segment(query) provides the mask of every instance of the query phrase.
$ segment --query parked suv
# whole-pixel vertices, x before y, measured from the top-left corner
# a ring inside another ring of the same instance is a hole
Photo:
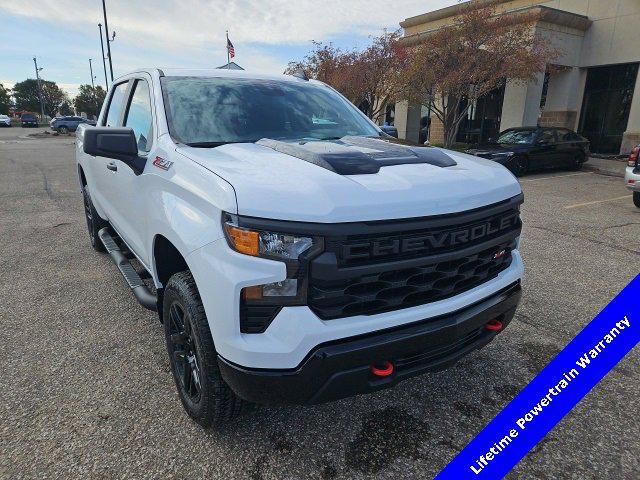
[[[3,127],[11,127],[11,120],[9,116],[2,114],[0,114],[0,126]]]
[[[23,113],[20,118],[21,123],[21,127],[37,127],[38,125],[38,121],[36,115],[35,115],[31,113]]]
[[[631,151],[628,161],[628,165],[625,172],[625,183],[628,188],[633,191],[633,202],[636,207],[640,208],[640,159],[639,161],[640,153],[640,144],[638,144]]]
[[[90,241],[95,250],[109,252],[140,304],[157,312],[164,329],[170,365],[182,404],[192,419],[207,427],[235,417],[245,402],[314,404],[389,387],[409,377],[450,366],[470,352],[487,344],[510,323],[519,300],[523,266],[519,252],[521,189],[513,174],[497,163],[464,154],[431,147],[399,145],[330,86],[296,76],[260,76],[233,70],[153,70],[137,71],[116,80],[109,91],[96,127],[80,124],[76,134],[76,159]]]
[[[95,126],[96,122],[88,119],[76,116],[64,116],[62,117],[57,117],[52,120],[50,124],[51,129],[60,133],[65,134],[71,131],[76,131],[78,125],[85,123]]]

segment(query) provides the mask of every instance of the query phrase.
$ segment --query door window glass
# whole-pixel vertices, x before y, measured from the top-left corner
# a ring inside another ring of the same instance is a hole
[[[124,82],[116,86],[111,97],[107,113],[106,120],[104,123],[105,126],[119,126],[121,116],[124,106],[124,99],[128,83]]]
[[[542,130],[539,135],[538,141],[541,142],[548,143],[546,144],[551,144],[556,142],[556,138],[553,130]]]
[[[145,152],[149,152],[152,141],[152,115],[149,88],[148,83],[144,80],[136,80],[125,120],[124,125],[133,128],[137,144],[139,150]]]

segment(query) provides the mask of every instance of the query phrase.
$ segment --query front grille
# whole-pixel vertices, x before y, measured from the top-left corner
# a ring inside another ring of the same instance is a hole
[[[381,232],[375,232],[376,226],[368,223],[366,236],[351,232],[346,236],[325,238],[325,252],[311,262],[307,305],[321,318],[326,320],[359,315],[371,315],[416,306],[449,298],[474,288],[496,277],[510,265],[520,231],[519,204],[513,201],[500,207],[494,205],[485,209],[456,215],[398,222],[390,227],[388,222],[380,222]],[[401,247],[405,244],[413,246],[405,251]],[[415,241],[416,237],[424,240],[424,244]],[[476,236],[464,232],[480,232]],[[450,238],[467,240],[456,242]]]
[[[515,248],[515,241],[492,246],[475,254],[452,260],[418,266],[397,270],[389,270],[378,273],[361,276],[333,285],[328,284],[323,286],[312,282],[309,292],[309,306],[321,319],[329,319],[359,315],[370,315],[419,305],[440,300],[457,295],[492,279],[509,266],[512,259],[511,250]],[[497,258],[494,257],[501,252],[505,252]]]

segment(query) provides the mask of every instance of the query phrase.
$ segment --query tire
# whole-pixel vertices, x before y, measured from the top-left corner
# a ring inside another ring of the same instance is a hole
[[[585,161],[585,157],[584,153],[581,153],[581,152],[574,155],[569,166],[570,169],[576,171],[581,170],[583,165]]]
[[[633,192],[633,201],[634,205],[638,208],[640,208],[640,192]]]
[[[188,270],[174,274],[168,281],[164,291],[163,306],[163,322],[171,369],[180,399],[185,410],[194,421],[205,428],[215,428],[230,421],[241,413],[245,404],[223,380],[217,362],[217,355],[202,302],[192,275]]]
[[[57,130],[59,134],[65,134],[65,135],[69,133],[69,131],[68,127],[64,126],[59,126]]]
[[[527,173],[529,168],[529,163],[527,158],[523,156],[517,155],[512,158],[506,165],[509,170],[517,177],[521,177]]]
[[[106,251],[98,236],[98,231],[109,224],[102,219],[101,219],[94,206],[91,199],[88,187],[86,184],[83,188],[83,194],[85,215],[90,241],[93,249],[98,252],[104,252]]]

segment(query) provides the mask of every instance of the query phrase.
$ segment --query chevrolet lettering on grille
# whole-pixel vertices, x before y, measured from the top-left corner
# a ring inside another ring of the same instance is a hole
[[[346,243],[341,246],[340,254],[343,261],[362,260],[407,254],[417,254],[421,252],[429,253],[467,244],[480,242],[483,238],[491,237],[514,228],[519,222],[519,215],[516,211],[506,215],[476,224],[466,226],[456,229],[433,231],[422,234],[402,236],[392,236],[384,238],[379,238],[369,241],[358,241],[351,243]]]

